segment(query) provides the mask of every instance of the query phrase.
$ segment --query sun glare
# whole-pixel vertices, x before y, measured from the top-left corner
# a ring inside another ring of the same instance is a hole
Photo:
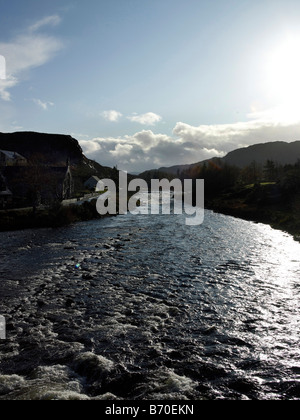
[[[265,86],[268,94],[272,99],[277,108],[277,112],[280,111],[281,120],[288,121],[300,120],[300,36],[292,36],[290,35],[283,40],[279,45],[267,55],[266,75]]]

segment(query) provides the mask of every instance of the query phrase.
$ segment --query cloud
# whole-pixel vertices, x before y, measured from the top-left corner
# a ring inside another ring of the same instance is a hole
[[[61,22],[61,17],[57,15],[53,15],[44,18],[38,21],[34,24],[29,27],[29,32],[35,32],[41,29],[42,27],[47,26],[56,26],[60,24]]]
[[[55,37],[43,34],[36,33],[40,28],[51,22],[54,23],[54,21],[58,22],[58,20],[52,16],[47,20],[46,18],[27,29],[24,33],[15,38],[9,42],[0,42],[0,51],[6,60],[6,80],[0,80],[0,96],[3,100],[8,101],[11,99],[11,95],[10,90],[21,82],[23,75],[27,72],[37,67],[43,66],[57,54],[63,47],[62,41]]]
[[[50,102],[44,102],[39,99],[33,99],[33,102],[41,108],[46,111],[47,109],[48,111],[49,106],[54,106],[54,103]]]
[[[1,54],[0,56],[0,80],[5,80],[6,78],[6,63],[5,56],[4,58]]]
[[[244,122],[239,122],[231,124],[209,125],[203,125],[196,127],[180,122],[177,123],[173,131],[174,135],[180,137],[185,145],[189,143],[195,151],[200,150],[205,148],[210,149],[215,149],[221,154],[227,153],[235,149],[248,146],[254,144],[276,141],[291,141],[300,138],[300,122],[296,122],[292,124],[279,123],[268,119],[264,120],[260,118]]]
[[[130,116],[125,117],[129,120],[129,121],[143,125],[154,126],[154,125],[162,120],[162,117],[152,112],[147,112],[149,113],[141,114],[137,114],[135,113]],[[112,122],[117,122],[123,117],[122,113],[116,110],[107,110],[103,111],[100,115],[107,121]]]
[[[17,85],[18,81],[15,77],[11,76],[9,76],[4,80],[0,80],[0,98],[4,101],[10,101],[11,97],[9,90]],[[1,46],[0,44],[0,48],[1,50]]]
[[[113,122],[117,122],[122,116],[122,113],[119,112],[115,110],[109,110],[107,111],[103,111],[101,114],[102,117],[107,121]]]
[[[131,135],[127,135],[119,137],[95,138],[91,140],[81,140],[80,143],[86,155],[106,166],[113,166],[118,165],[118,168],[134,172],[140,172],[157,167],[174,165],[178,163],[195,163],[195,148],[192,148],[181,139],[177,139],[166,134],[157,134],[150,130],[144,130]],[[213,156],[218,151],[204,149],[201,151],[199,150],[197,155],[200,160]]]
[[[91,140],[83,140],[79,142],[87,156],[106,166],[117,166],[121,169],[131,172],[143,172],[144,170],[181,164],[191,164],[217,156],[221,157],[233,150],[254,144],[272,141],[294,141],[300,139],[300,121],[293,124],[276,123],[269,119],[253,118],[247,121],[230,124],[208,125],[193,126],[179,121],[174,127],[172,135],[154,133],[152,130],[143,130],[132,135],[126,135],[119,137],[95,138]]]
[[[154,113],[150,112],[147,113],[138,115],[136,114],[127,117],[131,122],[135,122],[143,125],[147,125],[152,126],[161,121],[162,119],[162,117]]]

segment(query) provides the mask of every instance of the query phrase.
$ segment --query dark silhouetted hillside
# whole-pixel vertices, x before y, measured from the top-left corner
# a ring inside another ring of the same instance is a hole
[[[246,148],[238,149],[230,153],[222,159],[226,163],[230,165],[235,166],[242,168],[249,165],[254,161],[258,164],[264,165],[266,162],[268,160],[280,165],[295,164],[300,157],[300,141],[290,143],[282,142],[276,142],[261,144],[250,146]]]
[[[232,151],[222,158],[215,158],[209,159],[196,163],[188,165],[177,165],[170,167],[163,167],[156,170],[151,170],[146,173],[147,177],[160,173],[175,176],[179,176],[183,173],[188,173],[206,164],[213,163],[222,163],[240,168],[244,168],[254,162],[260,165],[264,165],[268,160],[280,165],[285,165],[289,164],[294,165],[300,158],[300,141],[290,143],[284,142],[270,142],[262,144],[258,144]]]
[[[22,155],[29,160],[36,156],[41,155],[45,158],[45,163],[58,165],[61,163],[65,163],[68,158],[75,163],[80,162],[83,158],[83,152],[77,140],[68,135],[48,134],[32,132],[17,132],[15,133],[0,133],[0,150],[6,150],[20,153]]]
[[[44,169],[49,172],[49,168],[65,168],[68,163],[70,165],[75,188],[74,192],[76,196],[86,191],[84,184],[91,176],[96,176],[100,179],[108,178],[114,180],[118,186],[119,176],[119,171],[115,168],[103,166],[99,163],[89,159],[85,156],[79,143],[76,139],[68,135],[39,133],[35,132],[18,132],[14,133],[0,133],[0,150],[15,152],[19,154],[27,159],[27,167],[36,167],[42,174]],[[9,168],[0,168],[0,174],[2,171],[7,178],[7,183],[11,185],[11,180],[17,172],[26,171],[26,166],[22,168],[17,168],[13,166]],[[128,174],[128,181],[132,180],[134,177]]]

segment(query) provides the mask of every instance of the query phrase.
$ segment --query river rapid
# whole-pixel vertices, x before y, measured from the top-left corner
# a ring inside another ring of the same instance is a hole
[[[106,399],[148,400],[245,399],[300,399],[299,299],[300,295],[300,245],[290,236],[265,225],[252,223],[206,211],[204,225],[187,227],[184,215],[125,215],[77,224],[67,228],[0,233],[0,314],[6,318],[6,340],[0,340],[0,399]]]

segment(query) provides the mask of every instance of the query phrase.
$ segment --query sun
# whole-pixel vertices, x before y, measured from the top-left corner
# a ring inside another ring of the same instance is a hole
[[[266,55],[265,81],[264,82],[267,93],[281,114],[281,119],[287,120],[300,120],[300,36],[288,35],[272,50]]]

